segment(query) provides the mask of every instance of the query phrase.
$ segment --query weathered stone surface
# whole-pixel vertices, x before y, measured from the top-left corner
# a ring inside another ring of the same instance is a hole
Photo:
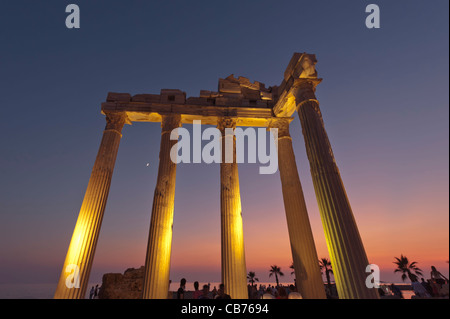
[[[127,269],[124,274],[116,273],[112,273],[104,274],[102,280],[102,285],[99,292],[99,299],[142,299],[142,290],[144,278],[144,266],[137,269],[133,268]]]
[[[215,105],[219,106],[223,106],[236,107],[243,105],[242,104],[240,99],[236,99],[223,97],[220,97],[215,99]]]
[[[137,94],[132,97],[131,101],[134,102],[155,103],[160,103],[161,101],[161,96],[156,94]]]
[[[261,96],[261,99],[266,100],[272,100],[273,98],[273,96],[271,92],[266,92],[262,91],[260,92]]]
[[[131,95],[128,93],[119,93],[109,92],[107,96],[107,102],[129,102],[131,99]]]
[[[258,100],[261,98],[261,94],[259,90],[255,90],[250,88],[244,87],[242,87],[242,94],[245,96],[243,97],[252,100]]]
[[[241,88],[240,84],[230,80],[224,79],[219,79],[219,92],[222,93],[231,93],[240,94],[241,92]]]
[[[200,98],[210,98],[211,96],[211,94],[212,92],[208,90],[201,90],[200,93]]]
[[[272,107],[278,96],[278,86],[265,88],[265,84],[257,81],[251,82],[248,78],[240,76],[237,78],[232,74],[224,79],[219,79],[218,88],[218,92],[207,90],[201,90],[199,97],[192,97],[186,98],[186,93],[177,89],[162,89],[159,94],[137,94],[133,96],[127,93],[116,93],[110,92],[107,98],[107,102],[120,102],[122,106],[126,102],[134,103],[163,104],[181,105],[185,104],[190,105],[232,107],[242,107],[265,108]],[[139,109],[142,105],[136,104]],[[142,111],[140,109],[135,111]]]
[[[201,105],[209,105],[208,98],[204,97],[190,97],[186,99],[186,104]]]
[[[161,92],[161,103],[169,103],[180,104],[184,104],[186,100],[186,93],[180,90],[176,89],[162,89]]]
[[[315,55],[311,54],[303,53],[295,53],[291,59],[285,71],[284,76],[284,80],[287,82],[291,76],[295,79],[302,78],[317,78],[317,73],[315,69],[315,65],[317,61]]]
[[[257,100],[256,103],[256,105],[254,106],[259,107],[268,107],[267,101]]]
[[[199,96],[204,97],[215,98],[216,105],[221,106],[246,106],[267,107],[268,103],[260,103],[261,100],[268,101],[272,101],[273,99],[272,87],[266,88],[264,83],[256,81],[253,84],[248,78],[240,76],[236,79],[232,73],[231,75],[224,79],[219,79],[219,83],[218,87],[219,91],[219,96],[213,96],[210,91],[201,91]]]

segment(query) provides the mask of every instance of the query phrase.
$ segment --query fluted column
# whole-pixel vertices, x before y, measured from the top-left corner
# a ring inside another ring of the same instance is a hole
[[[244,242],[239,183],[238,168],[236,161],[236,143],[234,134],[226,136],[226,128],[230,128],[234,129],[237,121],[227,118],[219,120],[218,127],[222,134],[222,162],[220,166],[221,194],[221,247],[222,269],[222,281],[225,286],[225,291],[234,299],[247,299],[248,297]],[[226,164],[226,148],[232,152],[232,162]]]
[[[143,291],[143,299],[167,299],[169,287],[169,281],[170,263],[172,243],[172,233],[174,210],[174,203],[176,180],[176,164],[171,159],[170,154],[171,148],[179,141],[170,139],[172,130],[179,127],[181,123],[181,117],[178,115],[166,115],[162,117],[161,146],[160,144],[159,165],[157,183],[154,195],[150,227],[145,266],[145,273]]]
[[[316,195],[324,229],[339,298],[348,299],[379,298],[376,289],[366,287],[365,280],[368,275],[365,270],[369,263],[354,217],[331,147],[324,125],[318,102],[314,93],[317,81],[306,79],[299,79],[296,84],[295,96],[300,119]]]
[[[271,128],[278,128],[278,159],[284,204],[293,260],[297,286],[303,298],[308,299],[326,299],[324,285],[319,266],[317,253],[304,197],[296,163],[291,137],[289,133],[289,121],[286,119],[280,119],[271,124]]]
[[[127,120],[126,113],[107,113],[106,116],[107,123],[96,159],[78,217],[63,267],[54,297],[58,299],[81,299],[85,297],[87,287],[96,247],[107,200],[116,159],[120,142],[122,136],[121,132],[124,125]]]

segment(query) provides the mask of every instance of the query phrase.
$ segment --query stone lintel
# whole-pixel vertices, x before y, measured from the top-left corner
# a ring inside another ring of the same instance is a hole
[[[181,121],[184,124],[192,124],[194,120],[201,120],[203,124],[217,126],[219,118],[227,117],[236,118],[238,126],[245,126],[268,127],[272,121],[277,119],[272,112],[271,108],[232,107],[209,106],[180,104],[148,103],[138,102],[119,102],[106,102],[102,103],[102,115],[111,112],[125,112],[128,119],[132,122],[161,122],[162,115],[176,114],[180,114],[182,118]]]
[[[268,126],[268,119],[275,117],[291,117],[301,101],[309,99],[311,89],[314,96],[315,87],[322,81],[317,76],[315,65],[317,61],[315,55],[306,53],[294,53],[284,73],[283,81],[280,85],[267,88],[260,82],[251,82],[248,78],[242,77],[235,78],[233,74],[224,79],[219,78],[218,92],[202,90],[199,97],[192,97],[186,98],[186,93],[177,89],[162,89],[160,94],[139,94],[132,96],[128,93],[109,93],[106,102],[102,104],[102,112],[109,111],[125,111],[131,121],[138,121],[161,122],[161,115],[173,113],[182,115],[182,123],[191,123],[195,119],[200,119],[208,124],[217,125],[217,117],[232,116],[237,118],[240,126]]]

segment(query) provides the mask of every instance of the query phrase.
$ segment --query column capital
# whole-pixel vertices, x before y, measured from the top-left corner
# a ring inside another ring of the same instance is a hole
[[[237,120],[235,118],[227,117],[221,117],[223,118],[219,118],[218,121],[217,127],[222,133],[222,135],[226,128],[230,128],[235,129],[237,124]]]
[[[296,100],[297,108],[303,103],[307,101],[311,101],[312,100],[318,102],[315,95],[316,88],[318,84],[322,81],[322,79],[314,78],[300,78],[295,80],[291,91]]]
[[[278,118],[271,120],[271,121],[267,129],[276,128],[278,129],[278,139],[283,138],[285,137],[290,138],[289,127],[290,123],[292,120],[292,118]]]
[[[180,127],[181,127],[181,115],[175,114],[172,114],[168,115],[163,115],[162,118],[161,122],[162,134],[169,132],[169,133],[174,129]]]
[[[123,136],[121,132],[123,128],[124,124],[131,124],[125,112],[109,112],[105,113],[106,117],[106,121],[107,123],[105,129],[105,131],[109,130],[116,131],[119,135]]]

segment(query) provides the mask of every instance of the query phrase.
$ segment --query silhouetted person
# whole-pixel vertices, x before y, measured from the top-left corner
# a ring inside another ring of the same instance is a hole
[[[209,285],[204,285],[202,291],[201,290],[202,294],[197,298],[200,299],[210,299],[209,296]]]
[[[447,281],[449,280],[438,271],[437,270],[434,266],[431,266],[431,278],[433,281],[434,279],[436,283],[441,284],[439,285],[445,284],[446,280]]]
[[[200,299],[198,298],[202,295],[202,291],[199,290],[199,283],[200,282],[196,281],[194,283],[194,288],[193,299]]]
[[[99,287],[98,289],[98,283],[95,287],[94,294],[94,299],[97,298],[98,294]]]
[[[285,288],[281,286],[281,287],[278,288],[278,295],[276,299],[288,299],[288,296],[286,292],[286,288]]]
[[[184,278],[182,278],[180,282],[180,286],[177,292],[177,299],[184,299],[185,295],[185,289],[186,279]]]
[[[220,284],[218,291],[218,294],[215,299],[231,299],[231,297],[227,294],[225,294],[225,291],[224,284]]]
[[[94,295],[94,292],[95,290],[93,285],[90,291],[89,298],[89,299],[93,299]]]

